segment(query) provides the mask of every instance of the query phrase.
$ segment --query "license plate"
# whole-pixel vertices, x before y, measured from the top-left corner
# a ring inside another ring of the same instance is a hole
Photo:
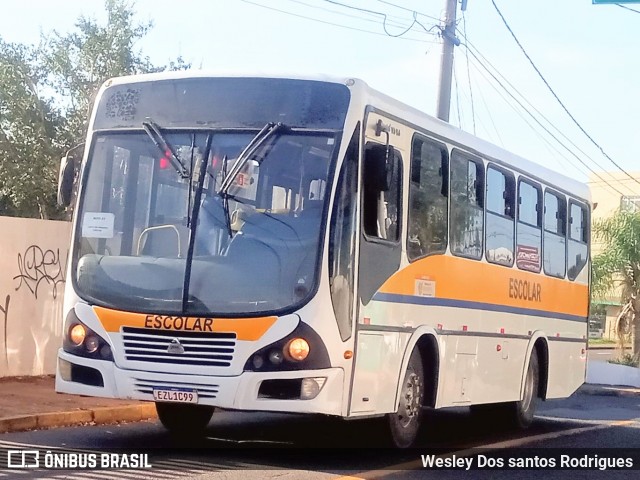
[[[184,389],[153,388],[153,396],[155,401],[165,402],[186,403],[198,403],[198,394],[196,390]]]

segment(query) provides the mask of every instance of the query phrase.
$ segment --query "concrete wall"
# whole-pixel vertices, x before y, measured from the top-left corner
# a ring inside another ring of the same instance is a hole
[[[67,260],[70,242],[71,223],[18,218],[0,217],[0,377],[51,374],[55,372],[56,353],[61,343],[62,313]]]

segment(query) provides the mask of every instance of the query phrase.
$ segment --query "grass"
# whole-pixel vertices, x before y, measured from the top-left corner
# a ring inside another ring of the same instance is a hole
[[[613,340],[611,340],[602,338],[598,338],[592,339],[591,337],[588,341],[589,346],[590,345],[611,345],[613,346],[617,343]]]

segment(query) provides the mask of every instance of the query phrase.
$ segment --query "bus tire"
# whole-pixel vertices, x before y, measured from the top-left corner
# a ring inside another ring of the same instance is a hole
[[[511,418],[513,426],[522,429],[528,428],[532,424],[539,399],[539,382],[540,372],[538,355],[535,347],[532,351],[526,376],[524,381],[523,396],[522,400],[508,404],[511,411]]]
[[[202,433],[205,429],[210,421],[214,411],[214,407],[210,406],[160,402],[156,402],[155,404],[158,417],[163,426],[171,433],[182,435],[187,434],[195,434]]]
[[[421,356],[419,351],[416,347],[412,353],[407,366],[401,386],[401,390],[399,403],[397,411],[387,415],[388,426],[390,435],[390,439],[392,446],[399,448],[408,448],[415,442],[422,421],[425,396],[424,373]]]

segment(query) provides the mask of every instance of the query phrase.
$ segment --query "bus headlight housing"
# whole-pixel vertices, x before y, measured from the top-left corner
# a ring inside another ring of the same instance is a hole
[[[65,323],[63,338],[63,351],[80,356],[90,358],[109,361],[114,361],[110,345],[106,341],[78,319],[73,309],[72,309],[67,316]]]
[[[293,332],[284,338],[262,348],[253,354],[247,361],[244,367],[244,371],[261,371],[259,372],[317,369],[329,368],[331,364],[327,350],[320,336],[307,324],[300,322]]]

